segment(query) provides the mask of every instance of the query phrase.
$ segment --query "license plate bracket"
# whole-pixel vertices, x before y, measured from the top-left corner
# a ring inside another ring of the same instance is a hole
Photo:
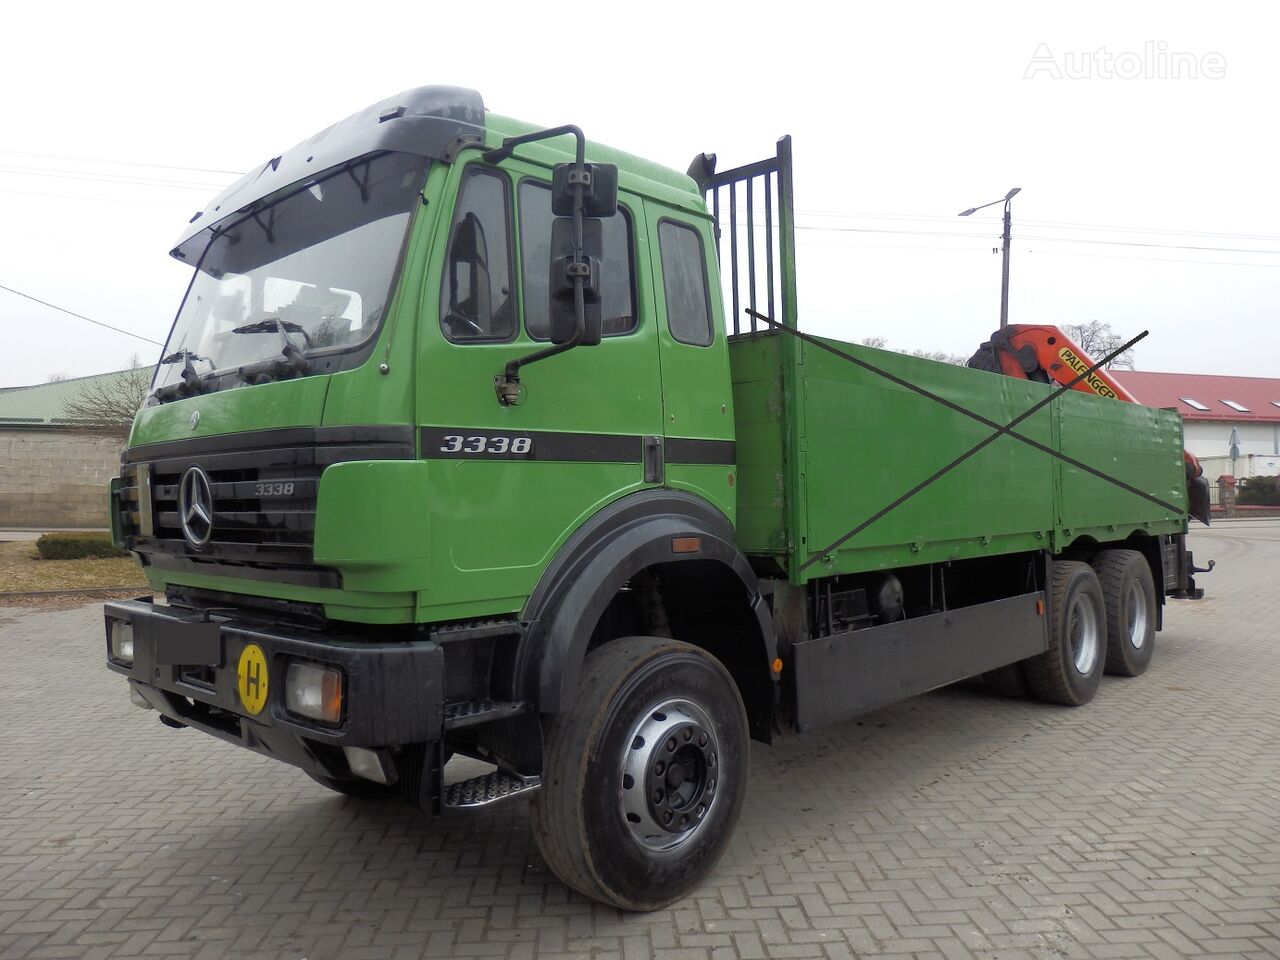
[[[213,622],[164,620],[160,619],[151,624],[156,665],[197,666],[221,667],[224,662],[224,652],[220,624]]]

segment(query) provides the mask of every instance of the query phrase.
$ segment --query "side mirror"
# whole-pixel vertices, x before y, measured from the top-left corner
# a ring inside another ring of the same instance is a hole
[[[552,223],[549,282],[549,335],[553,345],[571,342],[576,330],[576,323],[573,245],[574,222],[572,217],[556,217]],[[583,219],[583,252],[588,267],[581,273],[585,316],[585,332],[578,345],[599,345],[602,337],[602,305],[600,299],[600,267],[603,250],[602,222],[598,219]]]
[[[612,164],[586,163],[583,187],[583,215],[590,218],[605,218],[613,216],[617,209],[618,181],[618,167]],[[553,166],[552,211],[556,217],[569,217],[573,215],[573,188],[576,184],[579,176],[574,163],[563,163]]]

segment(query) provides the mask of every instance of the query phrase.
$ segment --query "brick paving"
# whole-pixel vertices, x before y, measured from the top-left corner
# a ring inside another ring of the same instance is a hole
[[[432,823],[408,807],[344,800],[293,770],[190,731],[171,731],[128,703],[124,681],[102,667],[99,605],[49,612],[0,607],[0,958],[514,958],[657,960],[886,957],[977,958],[1280,957],[1280,522],[1254,521],[1195,533],[1197,560],[1218,559],[1206,602],[1172,604],[1151,671],[1137,680],[1106,679],[1095,702],[1078,710],[1000,699],[966,687],[951,688],[879,711],[856,722],[755,749],[747,809],[727,857],[693,897],[654,915],[625,915],[572,895],[547,872],[532,843],[522,802]]]

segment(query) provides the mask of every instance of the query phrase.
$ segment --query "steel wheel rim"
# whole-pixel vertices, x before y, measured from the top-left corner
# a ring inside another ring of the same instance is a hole
[[[620,815],[634,841],[645,849],[659,853],[685,844],[701,831],[716,800],[721,776],[720,745],[708,715],[696,704],[683,698],[663,701],[647,709],[624,743],[621,764]]]
[[[1149,615],[1146,594],[1139,582],[1135,581],[1129,585],[1126,595],[1126,601],[1129,642],[1134,649],[1141,649],[1145,642]]]
[[[1100,651],[1100,632],[1098,627],[1097,608],[1092,597],[1087,594],[1081,593],[1074,598],[1068,614],[1068,633],[1073,663],[1077,673],[1088,676],[1096,664]]]

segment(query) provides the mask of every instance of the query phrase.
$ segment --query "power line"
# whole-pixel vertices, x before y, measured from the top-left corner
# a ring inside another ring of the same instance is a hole
[[[1071,221],[1019,219],[1018,223],[1025,225],[1072,229],[1145,234],[1162,234],[1180,236],[1200,236],[1221,239],[1243,239],[1280,242],[1280,235],[1185,230],[1173,228],[1141,227],[1083,223]],[[955,222],[955,216],[912,214],[846,212],[816,209],[810,210],[798,209],[796,214],[823,218],[934,222]]]
[[[56,193],[6,189],[0,188],[0,193],[28,197],[37,197],[67,199],[79,201],[120,203],[134,205],[156,207],[162,207],[192,211],[192,204],[173,203],[126,198],[94,197]]]
[[[1121,262],[1131,261],[1176,264],[1211,265],[1275,268],[1280,268],[1280,263],[1261,263],[1246,261],[1225,261],[1170,257],[1149,257],[1121,254],[1093,253],[1049,250],[1028,250],[1026,255],[1049,256],[1068,256],[1115,260]],[[977,245],[967,246],[949,246],[922,244],[844,243],[826,243],[803,239],[798,241],[798,245],[811,249],[839,249],[877,251],[886,250],[931,251],[982,253],[989,255],[990,247]]]
[[[7,286],[0,284],[0,289],[85,321],[163,348],[163,344],[127,330],[96,320]]]
[[[236,171],[175,165],[116,160],[100,158],[6,150],[0,150],[0,154],[11,156],[19,156],[46,159],[53,159],[72,162],[93,163],[121,166],[129,166],[167,170],[176,170],[188,172],[222,174],[240,177],[245,171]]]
[[[1107,245],[1159,249],[1183,250],[1199,252],[1260,254],[1265,255],[1279,255],[1280,250],[1270,249],[1206,246],[1183,244],[1167,244],[1146,242],[1081,238],[1021,235],[1013,238],[1022,241]],[[961,237],[988,237],[994,234],[953,231],[941,231],[856,227],[823,227],[797,224],[795,229],[822,232],[865,234],[909,235],[952,238]]]
[[[223,189],[225,184],[200,183],[191,181],[165,180],[156,178],[133,177],[125,175],[103,174],[89,172],[41,170],[0,164],[0,174],[74,180],[135,186],[206,191]]]

